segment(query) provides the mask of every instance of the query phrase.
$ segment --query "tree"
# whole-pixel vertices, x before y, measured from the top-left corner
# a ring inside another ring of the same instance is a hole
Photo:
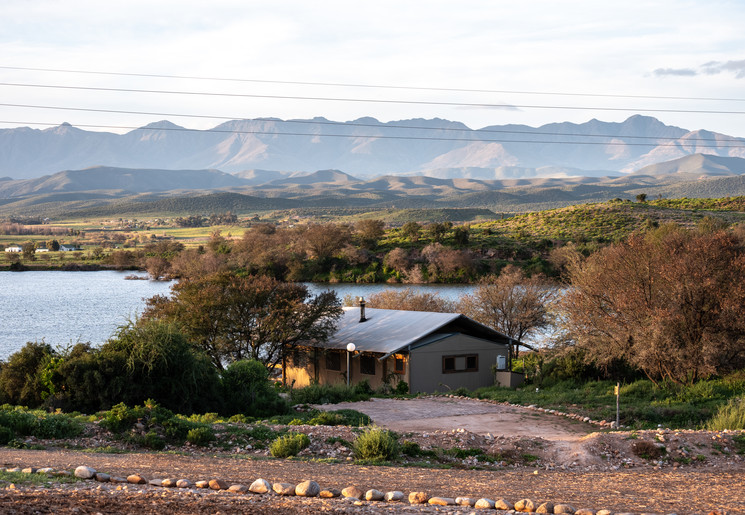
[[[404,224],[401,228],[401,233],[405,236],[409,238],[413,242],[417,242],[419,238],[420,234],[422,228],[420,224],[412,221]]]
[[[47,241],[46,245],[49,250],[49,251],[58,252],[60,248],[60,244],[58,240],[54,239]]]
[[[362,246],[369,248],[374,247],[379,239],[384,235],[385,224],[383,220],[375,219],[366,219],[360,221],[355,224],[355,230]]]
[[[653,381],[668,380],[680,383],[691,383],[700,377],[729,371],[745,365],[745,312],[741,309],[745,299],[745,251],[742,241],[731,232],[723,231],[701,233],[664,225],[658,230],[630,236],[626,242],[608,247],[570,266],[571,285],[561,305],[569,333],[578,347],[586,350],[588,359],[603,367],[617,360],[624,360],[641,370]]]
[[[34,242],[28,242],[22,245],[22,250],[23,258],[26,260],[30,260],[32,261],[36,259],[35,254],[36,248]]]
[[[367,305],[372,308],[417,311],[446,312],[454,312],[455,305],[452,301],[442,298],[436,293],[424,292],[419,294],[409,287],[404,289],[389,289],[370,295],[367,301]]]
[[[320,225],[311,225],[302,235],[306,246],[312,256],[319,260],[324,260],[332,257],[334,253],[344,247],[350,240],[350,235],[347,227],[332,224]]]
[[[636,200],[641,203],[642,203],[646,202],[647,198],[647,194],[643,193],[641,193],[636,195]]]
[[[517,359],[520,345],[532,348],[525,340],[551,325],[553,320],[551,314],[550,307],[556,296],[556,289],[548,284],[543,276],[538,275],[527,278],[521,269],[508,264],[498,277],[490,276],[481,281],[473,294],[462,296],[457,310],[475,320],[499,331],[512,339],[512,356]]]
[[[189,339],[208,354],[216,367],[222,370],[225,364],[244,359],[259,360],[270,369],[280,362],[284,348],[315,339],[326,339],[335,331],[336,321],[342,313],[339,301],[334,292],[325,292],[312,298],[303,284],[284,283],[265,276],[240,276],[229,273],[216,273],[203,278],[182,278],[172,289],[172,297],[157,296],[148,300],[148,306],[143,314],[144,318],[174,321],[180,326]]]

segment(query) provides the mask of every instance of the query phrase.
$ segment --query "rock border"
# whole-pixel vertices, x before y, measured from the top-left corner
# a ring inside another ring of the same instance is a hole
[[[334,488],[322,488],[316,481],[306,480],[298,484],[283,482],[271,482],[262,478],[257,479],[248,486],[241,484],[231,484],[219,478],[194,481],[184,478],[154,478],[149,480],[139,473],[133,473],[123,477],[111,475],[97,471],[91,467],[80,465],[72,473],[68,470],[56,470],[52,468],[18,467],[3,469],[7,472],[15,472],[31,474],[43,474],[50,478],[59,477],[75,477],[83,481],[119,484],[116,489],[126,489],[122,484],[151,488],[170,489],[188,491],[207,490],[224,491],[236,494],[251,495],[270,495],[288,497],[301,497],[338,498],[358,506],[380,504],[389,505],[408,501],[410,505],[431,506],[435,508],[445,506],[471,507],[477,509],[497,510],[508,514],[527,513],[577,515],[649,515],[624,512],[614,512],[608,509],[575,508],[568,504],[554,503],[550,501],[536,502],[531,499],[520,499],[513,503],[508,500],[497,497],[495,499],[460,497],[455,498],[436,496],[424,491],[412,491],[407,495],[400,490],[385,492],[373,489],[365,491],[353,484],[342,489]],[[713,510],[707,515],[728,515],[725,510]],[[12,482],[6,489],[17,489]]]

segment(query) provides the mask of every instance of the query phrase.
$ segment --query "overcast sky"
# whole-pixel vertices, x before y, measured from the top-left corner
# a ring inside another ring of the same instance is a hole
[[[0,10],[0,102],[7,104],[156,113],[143,115],[0,106],[0,127],[63,123],[136,127],[165,118],[189,128],[211,128],[227,118],[309,118],[320,116],[343,122],[369,115],[383,121],[417,118],[442,118],[461,121],[472,128],[511,123],[535,126],[553,122],[590,120],[621,121],[634,114],[646,114],[687,129],[706,129],[745,138],[745,113],[745,97],[745,1],[604,1],[435,0],[419,1],[200,1],[2,0]],[[9,69],[9,67],[200,77],[240,81],[88,74]],[[32,86],[110,88],[211,93],[206,95],[84,90]],[[390,86],[384,88],[278,83],[274,81]],[[447,88],[490,92],[450,91],[412,88]],[[681,97],[685,99],[636,98],[632,96]],[[312,100],[307,97],[344,99],[348,101]],[[307,98],[264,98],[260,95]]]

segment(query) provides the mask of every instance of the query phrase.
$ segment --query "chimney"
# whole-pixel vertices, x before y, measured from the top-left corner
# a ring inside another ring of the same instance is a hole
[[[361,323],[366,321],[367,320],[365,316],[365,308],[366,302],[364,298],[359,296],[358,300],[360,308],[360,318],[359,322]]]

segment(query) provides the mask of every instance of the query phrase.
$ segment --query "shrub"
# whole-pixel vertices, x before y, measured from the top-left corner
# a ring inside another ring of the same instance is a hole
[[[47,393],[42,377],[41,371],[55,354],[49,344],[34,342],[28,342],[24,347],[10,356],[7,362],[0,369],[0,396],[11,404],[38,407],[42,405],[44,398],[43,393]]]
[[[359,459],[378,461],[392,460],[397,456],[399,449],[398,438],[396,434],[390,431],[379,428],[371,428],[359,435],[355,440],[353,446],[354,455]]]
[[[154,431],[150,431],[146,433],[142,442],[145,447],[155,450],[162,450],[166,444],[165,440]]]
[[[348,387],[344,384],[326,384],[322,385],[314,384],[304,388],[294,389],[290,392],[292,404],[325,404],[345,402],[352,402],[364,400],[369,400],[371,393],[359,393],[356,387]]]
[[[241,360],[233,363],[222,373],[222,381],[223,397],[226,401],[224,410],[227,415],[240,414],[251,416],[269,416],[288,412],[287,403],[280,397],[278,391],[274,388],[269,380],[269,373],[267,369],[261,362],[254,360]]]
[[[745,398],[732,398],[728,403],[721,406],[707,424],[707,428],[711,430],[738,429],[745,429]]]
[[[300,433],[290,433],[286,435],[278,438],[273,441],[270,446],[270,452],[273,457],[286,458],[290,456],[295,456],[303,449],[310,445],[310,441],[307,435]]]
[[[4,426],[0,426],[0,445],[7,445],[10,441],[14,439],[15,435],[13,431],[9,428]]]
[[[210,428],[206,427],[197,427],[199,428],[190,429],[187,434],[187,441],[194,445],[205,446],[210,442],[216,440],[214,433]]]
[[[0,426],[4,426],[19,436],[31,436],[54,439],[65,438],[76,436],[82,433],[83,429],[82,425],[70,416],[62,414],[49,414],[39,410],[29,411],[21,407],[12,407],[4,404],[0,410]]]
[[[395,389],[395,393],[401,395],[405,395],[409,393],[409,386],[407,382],[402,380],[396,384]]]

